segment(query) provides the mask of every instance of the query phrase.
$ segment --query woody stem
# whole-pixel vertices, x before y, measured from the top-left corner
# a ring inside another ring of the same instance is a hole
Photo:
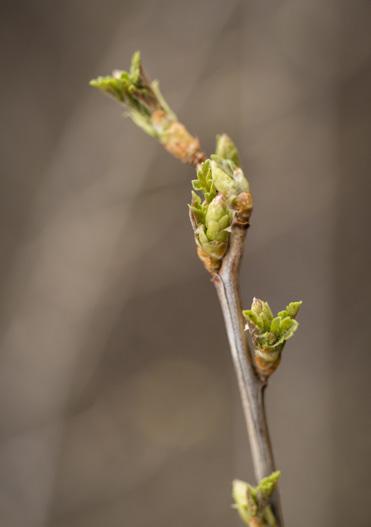
[[[275,471],[275,465],[266,416],[264,397],[265,384],[259,378],[255,369],[251,352],[245,334],[239,288],[239,270],[247,227],[246,225],[235,224],[232,228],[230,247],[223,260],[221,268],[214,277],[213,281],[216,288],[224,318],[233,362],[237,377],[250,444],[255,476],[258,482]],[[271,507],[276,520],[277,527],[284,527],[278,492],[276,490],[271,499]]]

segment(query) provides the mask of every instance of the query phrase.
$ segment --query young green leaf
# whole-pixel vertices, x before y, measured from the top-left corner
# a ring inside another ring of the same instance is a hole
[[[272,512],[269,506],[269,500],[277,486],[280,476],[280,472],[276,471],[261,480],[257,486],[253,487],[244,481],[238,480],[234,480],[232,487],[232,495],[234,503],[233,507],[237,510],[241,518],[246,525],[267,525],[266,518],[270,519],[268,525],[275,525],[275,520]]]
[[[291,302],[284,310],[280,311],[274,318],[268,302],[254,298],[250,310],[244,310],[243,315],[247,321],[247,328],[250,332],[255,348],[255,356],[257,368],[262,378],[266,378],[274,372],[280,361],[280,355],[285,344],[295,333],[299,325],[295,318],[300,308],[302,302]]]

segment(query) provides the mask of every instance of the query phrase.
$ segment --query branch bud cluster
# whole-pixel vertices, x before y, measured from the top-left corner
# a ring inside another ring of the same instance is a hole
[[[254,346],[256,366],[261,377],[265,379],[269,377],[277,368],[281,359],[281,353],[287,340],[291,338],[297,330],[299,324],[295,319],[301,306],[302,302],[298,301],[289,303],[285,309],[279,312],[274,317],[268,302],[254,298],[250,310],[244,310],[243,314],[246,320],[246,328],[249,332],[252,338]]]
[[[240,167],[237,149],[233,142],[226,134],[217,137],[216,153],[197,167],[197,178],[192,183],[193,189],[190,207],[191,221],[194,229],[196,242],[199,256],[209,272],[214,273],[219,270],[223,258],[228,248],[232,225],[234,223],[248,224],[252,209],[252,198],[249,188],[249,184]]]
[[[269,500],[277,486],[280,476],[280,472],[276,471],[267,477],[262,479],[256,487],[253,487],[244,481],[236,480],[233,482],[232,493],[234,503],[233,507],[237,510],[244,523],[250,527],[272,527],[276,525],[275,519],[269,505]]]
[[[90,85],[108,94],[125,106],[127,114],[133,122],[151,136],[158,139],[169,152],[182,161],[194,165],[206,158],[201,151],[199,140],[191,135],[170,108],[160,91],[158,81],[149,81],[143,70],[140,53],[136,51],[132,57],[130,71],[115,70],[110,76],[101,76],[90,81]]]

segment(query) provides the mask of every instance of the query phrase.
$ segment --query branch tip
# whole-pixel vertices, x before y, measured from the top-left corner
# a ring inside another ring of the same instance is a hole
[[[115,70],[111,75],[98,77],[90,81],[90,86],[98,89],[112,97],[125,107],[127,114],[137,126],[149,135],[157,139],[169,153],[184,162],[195,166],[206,158],[201,149],[198,138],[192,136],[182,123],[181,124],[161,93],[158,81],[150,81],[144,71],[142,64],[140,51],[136,51],[132,56],[129,71]]]

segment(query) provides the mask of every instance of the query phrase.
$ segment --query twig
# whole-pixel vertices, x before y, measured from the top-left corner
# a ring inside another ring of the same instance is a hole
[[[285,342],[296,332],[298,324],[295,318],[302,302],[292,302],[274,318],[268,303],[254,298],[251,310],[242,311],[239,288],[239,270],[247,230],[252,209],[252,199],[248,183],[240,167],[238,152],[230,138],[224,134],[217,137],[216,154],[207,159],[201,148],[198,138],[193,136],[178,119],[163,97],[156,81],[150,82],[143,70],[139,53],[134,53],[129,71],[115,71],[112,76],[100,77],[91,81],[91,85],[100,89],[124,105],[130,118],[148,134],[155,138],[177,159],[196,167],[197,179],[193,181],[193,189],[203,194],[203,199],[194,191],[190,208],[190,217],[194,231],[198,255],[211,275],[220,301],[237,378],[249,437],[255,474],[258,486],[254,488],[243,482],[235,481],[234,492],[235,503],[243,520],[251,527],[284,527],[278,492],[276,486],[280,473],[276,472],[266,416],[264,394],[268,378],[278,367]],[[246,318],[249,331],[252,338],[254,357],[251,353],[246,335],[243,314]]]
[[[230,245],[229,249],[223,260],[222,266],[218,273],[214,275],[213,281],[216,288],[223,314],[233,362],[237,377],[244,414],[248,432],[255,475],[257,482],[275,471],[275,465],[266,416],[264,395],[266,384],[259,377],[254,367],[252,356],[245,334],[239,288],[239,270],[248,225],[235,224],[232,229]],[[283,519],[278,491],[276,490],[271,499],[271,505],[276,521],[277,527],[283,527]]]

